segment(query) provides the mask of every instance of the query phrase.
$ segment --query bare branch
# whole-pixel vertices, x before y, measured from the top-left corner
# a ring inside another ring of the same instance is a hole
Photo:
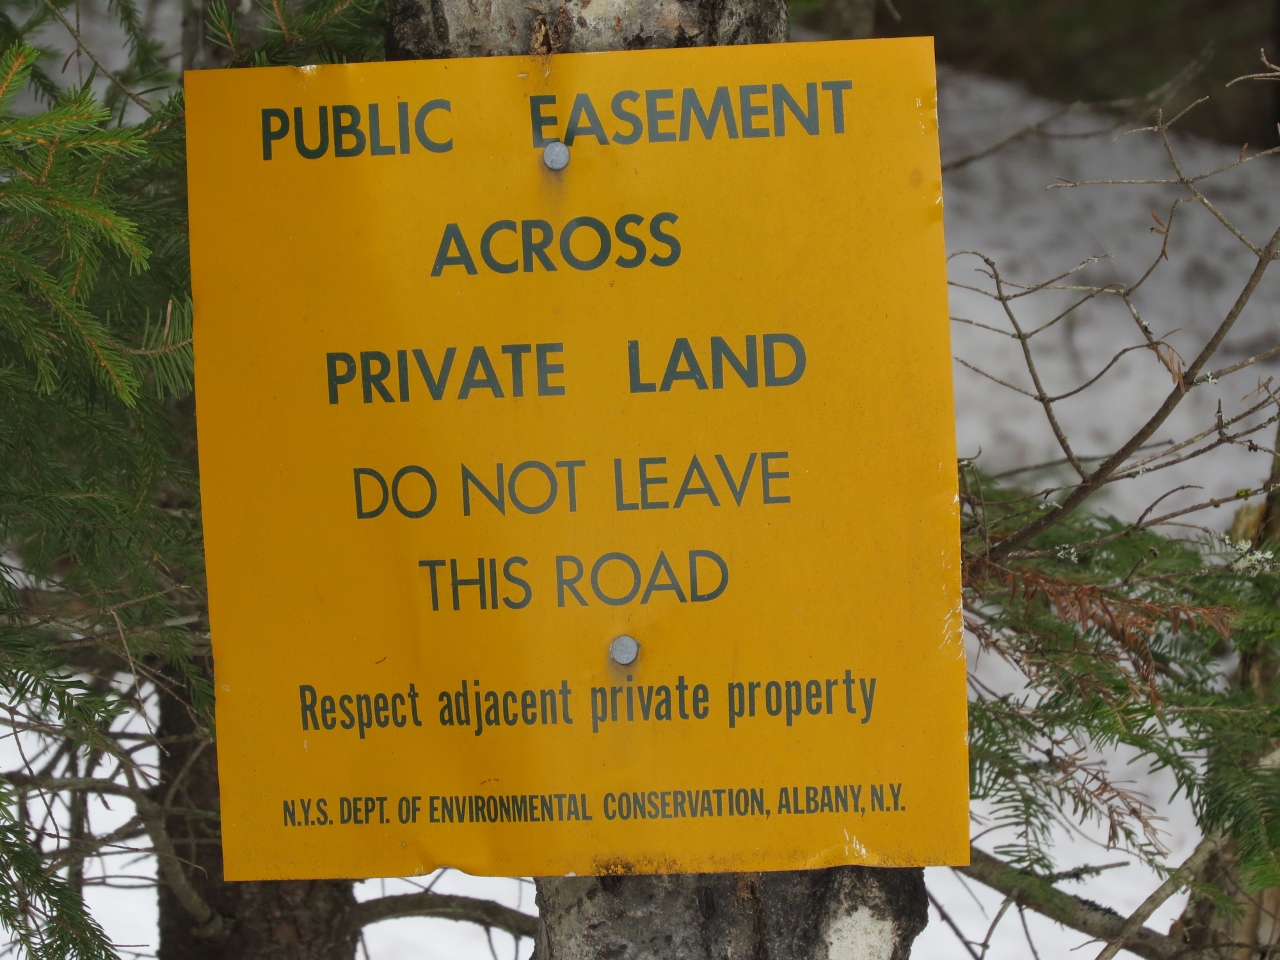
[[[1187,960],[1204,955],[1191,950],[1183,943],[1140,925],[1133,931],[1125,932],[1126,918],[1110,909],[1059,890],[1045,878],[1028,870],[1019,870],[972,846],[970,866],[955,868],[962,874],[978,881],[1011,899],[1015,904],[1035,911],[1063,925],[1101,941],[1108,942],[1126,936],[1123,948],[1146,960]]]
[[[1046,417],[1058,443],[1068,461],[1082,479],[1088,475],[1073,451],[1065,431],[1060,424],[1053,409],[1052,401],[1043,385],[1030,348],[1030,343],[1010,305],[1010,298],[1004,294],[1004,281],[1000,276],[995,262],[986,256],[981,257],[991,272],[996,288],[996,299],[1000,302],[1006,316],[1015,331],[1023,353],[1023,358],[1036,390],[1036,398],[1042,406]],[[1280,239],[1280,230],[1276,235]]]
[[[172,892],[188,913],[199,925],[195,931],[197,935],[215,938],[225,935],[227,925],[222,916],[215,912],[194,887],[182,869],[182,863],[165,828],[165,810],[152,802],[142,791],[138,790],[134,800],[155,851],[159,871]],[[132,769],[126,766],[124,770],[131,786],[137,789]]]
[[[1137,432],[1115,453],[1085,478],[1058,505],[991,548],[989,552],[994,559],[1006,555],[1028,540],[1053,526],[1076,509],[1106,483],[1125,463],[1165,422],[1189,392],[1187,386],[1194,383],[1201,371],[1216,352],[1252,297],[1280,247],[1280,229],[1276,230],[1263,250],[1248,280],[1220,325],[1185,371],[1180,383],[1174,387],[1159,408]]]
[[[1226,84],[1227,88],[1237,83],[1248,80],[1280,80],[1280,67],[1270,62],[1267,56],[1264,48],[1260,52],[1262,62],[1266,68],[1266,72],[1245,75],[1233,79]]]
[[[946,910],[939,899],[929,891],[928,895],[930,902],[943,920],[955,935],[965,949],[974,960],[980,960],[980,956],[954,920]]]
[[[354,923],[361,927],[386,920],[414,916],[433,917],[474,923],[489,928],[501,929],[515,937],[535,938],[538,931],[538,918],[488,900],[463,896],[423,892],[383,897],[357,904],[353,916]]]
[[[76,29],[50,0],[43,0],[45,5],[67,30],[78,46],[90,59],[101,73],[119,87],[125,95],[148,113],[152,113],[152,108],[148,102],[137,95],[122,81],[99,60],[82,38]]]
[[[1126,120],[1146,113],[1167,103],[1188,83],[1201,73],[1213,55],[1213,44],[1205,47],[1198,56],[1168,81],[1143,96],[1090,103],[1063,104],[1039,120],[1021,128],[988,147],[943,163],[941,168],[944,173],[959,169],[999,152],[1015,143],[1042,133],[1055,121],[1070,113],[1102,111],[1119,111],[1122,115],[1119,120],[1103,128],[1086,132],[1085,137],[1112,132]]]
[[[1267,360],[1280,354],[1280,346],[1276,346],[1236,363],[1213,372],[1204,374],[1197,378],[1197,383],[1207,382],[1211,383],[1247,367]]]
[[[1110,940],[1095,960],[1112,960],[1119,951],[1127,946],[1127,941],[1137,932],[1156,909],[1186,884],[1187,875],[1195,876],[1211,855],[1222,846],[1222,837],[1210,836],[1203,838],[1189,858],[1153,892],[1124,923],[1118,935]]]

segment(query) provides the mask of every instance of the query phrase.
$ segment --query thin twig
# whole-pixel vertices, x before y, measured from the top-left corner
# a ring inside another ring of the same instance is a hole
[[[964,936],[963,932],[933,893],[929,890],[928,895],[930,902],[942,919],[955,935],[966,950],[974,960],[980,960],[980,956],[974,948],[972,943]]]
[[[1072,112],[1120,110],[1131,117],[1169,101],[1189,82],[1201,73],[1213,55],[1213,44],[1205,47],[1198,56],[1172,78],[1142,97],[1117,99],[1109,101],[1065,104],[1055,109],[1039,120],[1021,128],[986,148],[942,163],[941,169],[944,173],[956,170],[995,154],[1016,143],[1041,133],[1055,121]],[[1124,121],[1099,130],[1088,132],[1087,137],[1113,131]]]
[[[113,82],[132,100],[149,114],[153,112],[151,105],[136,94],[98,59],[91,49],[84,42],[78,31],[54,4],[51,0],[43,0],[44,4],[62,24],[68,31],[77,44],[77,48],[82,50],[92,61],[100,72]]]
[[[1120,950],[1127,946],[1127,941],[1141,928],[1156,909],[1186,884],[1189,877],[1194,877],[1212,854],[1222,846],[1222,838],[1216,834],[1203,838],[1193,852],[1183,863],[1176,872],[1172,873],[1156,890],[1152,892],[1124,923],[1117,935],[1111,939],[1097,956],[1095,960],[1112,960]]]

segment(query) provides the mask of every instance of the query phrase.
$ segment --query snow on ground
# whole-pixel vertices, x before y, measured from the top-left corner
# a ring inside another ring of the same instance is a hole
[[[1023,283],[1044,282],[1092,256],[1110,256],[1082,274],[1094,283],[1134,280],[1156,260],[1163,240],[1158,231],[1181,187],[1144,185],[1104,185],[1048,189],[1064,181],[1168,178],[1171,160],[1154,132],[1123,136],[1029,138],[943,177],[951,280],[990,288],[976,271],[982,261],[957,251],[978,250],[995,260],[1004,277]],[[1165,338],[1189,363],[1231,307],[1256,262],[1251,251],[1201,207],[1188,205],[1180,209],[1167,256],[1134,301],[1156,338]],[[1063,456],[1038,404],[956,363],[955,378],[958,448],[990,472],[1059,459]],[[1083,456],[1112,452],[1152,414],[1173,388],[1171,376],[1148,350],[1132,353],[1075,401],[1065,401],[1058,413],[1076,451]],[[940,86],[940,124],[944,162],[967,156],[1048,115],[1058,105],[1032,97],[1012,83],[943,71]],[[1039,373],[1051,394],[1074,388],[1099,372],[1119,348],[1141,342],[1136,325],[1122,302],[1095,301],[1033,344]],[[1095,506],[1132,519],[1158,497],[1181,483],[1202,486],[1162,502],[1161,511],[1261,483],[1269,468],[1269,454],[1232,446],[1199,460],[1120,484]],[[1280,164],[1265,157],[1208,181],[1203,187],[1218,208],[1255,243],[1265,244],[1280,222]],[[1218,402],[1229,417],[1263,377],[1276,373],[1274,361],[1193,392],[1152,440],[1181,439],[1212,427]],[[1007,914],[992,936],[990,958],[1029,957],[1028,935],[1043,960],[1095,954],[1082,936],[1028,912],[1025,928],[1015,910]],[[1209,369],[1219,369],[1280,343],[1280,276],[1264,280]],[[1170,864],[1184,861],[1200,838],[1190,811],[1184,802],[1171,802],[1172,779],[1112,757],[1110,767],[1137,787],[1165,818]],[[982,941],[1002,897],[943,868],[926,871],[931,892],[971,940]],[[1032,388],[1018,342],[964,323],[952,325],[954,354],[1004,381]],[[1072,892],[1128,914],[1159,885],[1160,877],[1132,864],[1075,885]],[[1058,869],[1124,860],[1096,842],[1097,831],[1063,832],[1058,850]],[[1185,172],[1198,173],[1233,164],[1237,150],[1177,136],[1171,145]],[[965,951],[935,910],[915,949],[920,957],[963,957]],[[952,295],[952,315],[1009,330],[999,304],[958,289]],[[1065,296],[1051,295],[1014,303],[1024,330],[1049,319],[1061,309]],[[1008,668],[991,659],[975,667],[997,687],[1017,683]],[[1164,931],[1186,903],[1184,894],[1168,901],[1148,923]],[[1077,114],[1052,129],[1079,132],[1108,126],[1104,118]],[[1234,509],[1226,508],[1194,519],[1219,531],[1229,526]],[[1272,427],[1257,437],[1271,447]]]
[[[1174,189],[1154,186],[1100,186],[1046,190],[1058,178],[1143,178],[1167,175],[1167,159],[1157,137],[1142,133],[1124,138],[1029,138],[944,178],[949,250],[980,250],[996,260],[1007,277],[1024,283],[1046,279],[1093,255],[1110,254],[1086,275],[1096,280],[1132,279],[1156,257],[1161,242],[1152,213],[1166,223]],[[1183,208],[1169,254],[1136,302],[1157,337],[1166,337],[1188,362],[1224,314],[1252,268],[1250,252],[1201,209]],[[991,472],[1060,458],[1038,405],[957,364],[954,374],[959,450]],[[1172,379],[1147,350],[1126,359],[1076,401],[1063,404],[1063,422],[1081,456],[1107,453],[1149,416],[1171,390]],[[1047,114],[1057,105],[1031,97],[1012,83],[943,71],[940,110],[944,160],[966,155]],[[1035,342],[1040,372],[1052,392],[1077,385],[1097,373],[1118,348],[1138,342],[1136,325],[1120,304],[1094,302]],[[1181,482],[1203,485],[1197,499],[1259,483],[1269,470],[1267,455],[1234,448],[1188,466],[1128,481],[1098,506],[1131,518],[1152,500]],[[480,928],[438,920],[389,921],[366,929],[364,947],[370,960],[478,960],[490,956],[490,946]],[[1280,167],[1271,157],[1221,176],[1205,188],[1245,233],[1263,243],[1280,222]],[[1280,342],[1280,277],[1266,278],[1212,368],[1222,367]],[[1179,438],[1212,426],[1219,399],[1229,415],[1257,385],[1257,371],[1246,371],[1192,394],[1154,439]],[[945,869],[928,870],[929,888],[971,939],[981,941],[1001,898]],[[152,944],[156,938],[153,894],[94,890],[90,898],[96,914],[119,943]],[[1026,386],[1027,377],[1016,342],[965,324],[954,324],[954,352],[1000,378]],[[1170,778],[1133,768],[1126,773],[1166,818],[1171,864],[1184,860],[1199,838],[1186,805],[1170,802]],[[1123,912],[1132,911],[1159,883],[1144,867],[1128,866],[1076,885],[1072,891]],[[497,899],[532,912],[532,888],[524,882],[447,873],[435,889]],[[1042,960],[1095,955],[1098,947],[1079,949],[1085,938],[1028,913],[1025,922]],[[1011,910],[993,934],[989,960],[1030,957],[1021,918]],[[1083,836],[1063,834],[1059,867],[1112,863],[1124,859]],[[915,946],[918,958],[966,957],[966,952],[933,910],[930,924]],[[1205,170],[1233,162],[1237,151],[1218,145],[1178,138],[1176,148],[1188,170]],[[998,304],[958,290],[951,299],[955,315],[1005,328]],[[1016,306],[1027,323],[1049,319],[1061,297],[1048,296]],[[960,255],[951,261],[950,276],[958,282],[979,283],[976,258]],[[370,881],[358,888],[362,898],[411,889],[402,881]],[[1186,899],[1178,896],[1158,911],[1149,925],[1165,930]],[[1084,130],[1101,125],[1098,117],[1074,116],[1058,129]],[[517,956],[511,938],[495,933],[493,945],[497,957]],[[1228,527],[1233,509],[1224,507],[1203,521],[1218,530]],[[990,660],[979,667],[992,683],[1010,682]],[[517,955],[527,956],[532,946],[526,940]],[[1270,430],[1259,440],[1270,446]]]
[[[1171,162],[1158,135],[1140,132],[1117,139],[1114,133],[1093,137],[1031,137],[944,176],[950,278],[990,289],[978,272],[983,262],[957,251],[977,250],[994,259],[1005,278],[1024,283],[1044,282],[1092,256],[1109,256],[1081,275],[1093,283],[1134,280],[1156,260],[1163,240],[1158,231],[1181,187],[1147,185],[1104,185],[1049,189],[1064,181],[1168,178]],[[1189,363],[1230,308],[1256,262],[1249,249],[1198,205],[1181,207],[1167,255],[1134,301],[1156,338],[1164,337]],[[954,372],[959,451],[993,472],[1063,457],[1039,405],[957,363]],[[1155,411],[1172,389],[1172,377],[1148,350],[1132,353],[1080,397],[1063,403],[1058,413],[1075,450],[1082,456],[1110,453]],[[940,80],[940,125],[944,162],[967,156],[1046,116],[1059,105],[1032,97],[1015,84],[943,70]],[[1074,388],[1099,372],[1118,349],[1141,341],[1136,325],[1122,302],[1095,301],[1033,343],[1038,370],[1051,394]],[[1270,455],[1232,446],[1195,462],[1121,483],[1095,506],[1132,519],[1163,493],[1182,483],[1202,486],[1162,502],[1161,511],[1255,485],[1266,478]],[[1280,223],[1280,169],[1275,158],[1265,158],[1230,171],[1203,184],[1216,206],[1254,243],[1264,244]],[[1023,919],[1010,910],[991,936],[990,958],[1030,957],[1029,936],[1042,959],[1096,955],[1084,937],[1028,912]],[[1240,408],[1260,377],[1275,374],[1274,361],[1193,392],[1152,440],[1181,439],[1212,427],[1219,400],[1228,416]],[[1209,369],[1219,369],[1280,343],[1280,277],[1266,277]],[[982,942],[1003,898],[945,868],[926,871],[930,890],[969,939]],[[1187,804],[1171,801],[1172,779],[1112,757],[1110,767],[1137,787],[1165,818],[1170,864],[1184,861],[1200,838]],[[1018,342],[968,324],[952,324],[955,355],[1024,390],[1032,387]],[[1070,891],[1128,914],[1158,886],[1161,879],[1142,866],[1130,865],[1074,885]],[[1097,831],[1063,832],[1058,850],[1058,869],[1125,860],[1096,842]],[[1234,163],[1237,150],[1176,136],[1171,145],[1185,172],[1198,173]],[[930,924],[915,946],[919,957],[964,957],[964,949],[934,908]],[[953,289],[952,315],[1009,330],[999,303]],[[1047,295],[1014,302],[1025,330],[1061,311],[1065,296]],[[975,666],[997,688],[1017,683],[1010,669],[991,659]],[[1052,129],[1079,133],[1109,125],[1103,117],[1075,114]],[[1183,894],[1165,903],[1148,924],[1165,931],[1187,901]],[[1230,526],[1232,507],[1194,518],[1215,530]],[[1270,427],[1257,438],[1271,447]]]
[[[1031,138],[943,177],[951,281],[987,286],[979,272],[983,262],[959,251],[978,250],[995,260],[1006,278],[1025,283],[1043,282],[1092,256],[1108,256],[1081,275],[1095,283],[1132,282],[1158,257],[1162,242],[1157,221],[1167,222],[1172,201],[1186,193],[1179,186],[1109,185],[1048,189],[1051,184],[1089,179],[1141,179],[1170,177],[1170,165],[1158,135],[1138,133],[1116,139],[1113,134],[1081,139]],[[1189,364],[1227,312],[1256,262],[1252,253],[1199,205],[1184,205],[1178,213],[1168,255],[1134,299],[1156,338],[1165,338]],[[990,472],[1062,458],[1038,404],[956,364],[955,381],[959,449]],[[1156,410],[1174,386],[1169,374],[1149,349],[1131,353],[1090,389],[1060,405],[1059,413],[1078,455],[1111,452]],[[1058,105],[1033,98],[1011,83],[943,72],[939,113],[944,162],[968,155],[1047,115]],[[1080,385],[1101,370],[1118,349],[1142,342],[1137,326],[1118,298],[1099,298],[1032,342],[1046,389],[1055,394]],[[1155,498],[1179,483],[1196,482],[1205,489],[1161,504],[1189,503],[1262,482],[1269,468],[1268,454],[1236,448],[1197,462],[1175,476],[1157,472],[1120,485],[1098,506],[1128,517],[1138,515]],[[1221,211],[1258,244],[1265,244],[1280,223],[1280,169],[1269,156],[1207,181],[1203,187]],[[1257,386],[1258,367],[1193,392],[1151,440],[1180,439],[1212,427],[1219,399],[1228,417]],[[1209,369],[1219,369],[1280,342],[1275,316],[1280,296],[1280,273],[1265,278]],[[954,354],[1028,390],[1032,386],[1017,342],[963,323],[953,324]],[[1233,163],[1238,151],[1193,139],[1175,138],[1173,147],[1186,172],[1197,173]],[[996,302],[953,289],[952,315],[1010,329]],[[1028,298],[1012,305],[1025,329],[1050,319],[1064,304],[1064,294]],[[1076,116],[1056,128],[1076,132],[1105,127],[1109,121],[1096,116]],[[1229,509],[1200,521],[1221,529],[1230,525]],[[1270,447],[1273,436],[1268,429],[1258,437]]]

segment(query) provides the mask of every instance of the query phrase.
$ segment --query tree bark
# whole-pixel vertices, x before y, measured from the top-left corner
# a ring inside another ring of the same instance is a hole
[[[772,873],[541,878],[536,881],[541,920],[535,955],[542,960],[575,960],[706,957],[735,960],[907,960],[912,943],[927,921],[927,898],[921,869],[840,868]],[[387,33],[387,59],[431,59],[472,56],[545,54],[779,42],[787,39],[787,15],[784,0],[565,0],[564,5],[535,8],[524,0],[488,0],[484,4],[455,0],[392,0]],[[866,0],[853,0],[859,14],[848,29],[869,32],[873,6]]]
[[[359,931],[353,919],[356,904],[351,880],[227,882],[222,877],[222,857],[218,824],[219,799],[216,748],[184,699],[166,692],[162,695],[158,735],[162,743],[160,787],[152,798],[157,805],[193,811],[165,815],[162,832],[173,848],[170,854],[160,851],[159,920],[159,960],[353,960]],[[175,693],[185,689],[182,677],[169,676]]]
[[[1211,951],[1234,960],[1273,956],[1280,945],[1280,888],[1269,888],[1250,893],[1242,882],[1233,844],[1227,844],[1210,858],[1197,877],[1233,902],[1234,909],[1225,908],[1222,900],[1195,891],[1170,933],[1194,949]],[[1262,504],[1241,506],[1234,518],[1230,535],[1257,548],[1280,552],[1280,454],[1273,456],[1267,484],[1268,494]],[[1280,663],[1270,645],[1261,644],[1241,655],[1233,680],[1241,689],[1267,700],[1277,700],[1276,680],[1280,672]],[[1280,744],[1258,762],[1264,766],[1280,763]],[[1275,449],[1280,450],[1280,429],[1276,430]]]
[[[1280,941],[1280,889],[1268,888],[1251,894],[1244,888],[1232,849],[1229,845],[1213,855],[1197,878],[1231,900],[1235,909],[1225,909],[1221,899],[1216,900],[1199,893],[1193,893],[1183,913],[1170,930],[1170,937],[1182,941],[1187,947],[1224,960],[1249,960],[1273,956]]]
[[[809,871],[541,879],[537,883],[541,922],[535,956],[541,960],[625,960],[647,958],[712,958],[728,960],[908,960],[913,940],[927,923],[927,901],[922,870],[840,867]]]
[[[565,0],[564,4],[539,10],[522,0],[487,0],[484,4],[455,0],[392,0],[387,33],[387,59],[432,59],[475,56],[542,54],[778,42],[787,38],[786,5],[780,0]]]

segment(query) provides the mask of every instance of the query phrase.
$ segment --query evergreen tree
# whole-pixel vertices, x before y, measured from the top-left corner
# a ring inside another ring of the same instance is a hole
[[[59,91],[39,69],[40,53],[17,39],[0,59],[0,494],[0,688],[25,769],[0,780],[0,924],[32,956],[55,958],[112,955],[81,901],[84,858],[101,850],[82,835],[85,791],[108,769],[144,797],[130,770],[136,748],[117,736],[160,662],[168,662],[180,677],[190,676],[191,645],[182,610],[198,592],[200,561],[193,477],[182,461],[189,412],[181,410],[191,379],[191,317],[182,224],[180,100],[166,102],[140,125],[113,124],[113,111],[84,87]],[[49,98],[48,109],[19,117],[13,107],[29,83]],[[67,827],[66,839],[55,850],[40,842],[54,819]],[[202,710],[206,687],[193,682],[184,693],[191,710]],[[141,806],[121,838],[143,825]],[[32,811],[44,803],[45,815],[33,822]]]

